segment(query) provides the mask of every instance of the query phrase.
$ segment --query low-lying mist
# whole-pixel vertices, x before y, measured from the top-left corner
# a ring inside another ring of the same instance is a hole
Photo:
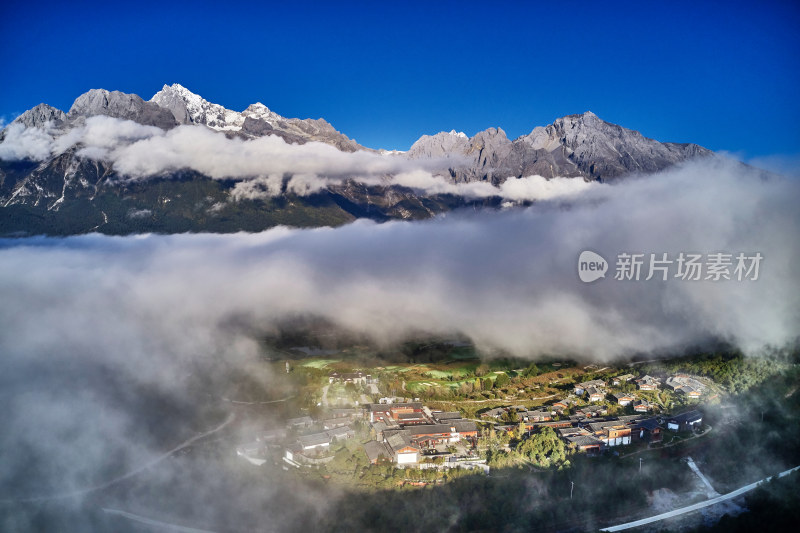
[[[755,356],[764,348],[796,343],[800,316],[798,182],[778,178],[766,180],[742,165],[707,160],[604,187],[590,188],[568,202],[542,202],[525,209],[456,213],[423,222],[357,222],[344,227],[304,230],[277,228],[258,234],[213,235],[199,234],[110,237],[97,234],[59,239],[41,237],[0,242],[0,399],[5,407],[0,416],[0,500],[43,495],[89,486],[109,478],[222,421],[225,414],[189,395],[196,376],[212,376],[221,369],[251,366],[263,355],[258,339],[291,319],[314,316],[385,346],[419,334],[452,335],[471,340],[482,351],[530,358],[556,354],[587,360],[608,360],[645,353],[663,353],[712,340],[728,342]],[[677,278],[630,281],[614,280],[615,258],[622,252],[676,256],[681,252],[762,254],[758,280],[687,281]],[[578,254],[585,249],[597,252],[610,263],[606,278],[584,284],[577,275]],[[279,376],[261,378],[265,390],[281,387]]]

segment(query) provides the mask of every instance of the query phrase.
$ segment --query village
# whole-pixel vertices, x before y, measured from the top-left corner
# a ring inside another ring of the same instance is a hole
[[[314,408],[287,420],[283,427],[270,427],[259,433],[253,441],[239,445],[236,454],[255,465],[279,461],[287,468],[315,470],[333,464],[337,457],[348,454],[365,465],[379,465],[394,468],[445,471],[456,469],[488,474],[493,466],[507,466],[512,457],[526,458],[517,452],[538,435],[556,435],[565,452],[561,461],[574,454],[599,455],[663,446],[677,439],[685,439],[703,431],[702,401],[717,398],[716,386],[710,380],[680,372],[659,377],[590,365],[582,368],[557,363],[541,370],[537,386],[523,370],[490,372],[471,381],[496,390],[473,399],[448,398],[446,402],[421,390],[410,378],[416,374],[429,380],[421,382],[433,388],[432,377],[448,380],[471,377],[465,373],[452,375],[421,365],[389,368],[336,370],[324,372],[336,362],[321,361],[298,366],[309,371],[318,379],[319,391]],[[558,391],[545,400],[524,398],[524,382],[531,393]],[[407,378],[399,384],[403,392],[420,391],[420,396],[383,395],[396,391],[398,375]],[[569,383],[569,376],[591,378],[584,381]],[[464,391],[463,383],[456,382],[457,390]],[[497,382],[507,387],[497,390]],[[483,373],[476,367],[472,373]]]

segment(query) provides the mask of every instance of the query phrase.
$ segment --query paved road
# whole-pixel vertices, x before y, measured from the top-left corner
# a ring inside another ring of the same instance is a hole
[[[106,488],[136,475],[162,461],[178,451],[189,446],[195,442],[210,435],[220,431],[234,421],[235,417],[235,413],[230,413],[226,420],[213,429],[186,440],[170,450],[158,456],[139,467],[126,473],[101,484],[72,491],[53,495],[25,498],[0,500],[0,502],[37,502],[70,498],[80,496]]]
[[[796,467],[745,486],[724,495],[720,496],[688,506],[647,518],[601,529],[601,531],[614,532],[637,527],[670,518],[678,516],[732,499],[753,490],[763,483],[769,481],[774,477],[780,478],[800,469],[800,465]]]

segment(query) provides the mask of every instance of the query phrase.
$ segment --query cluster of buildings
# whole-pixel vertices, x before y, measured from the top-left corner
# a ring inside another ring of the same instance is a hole
[[[636,377],[632,374],[626,374],[624,375],[618,376],[613,378],[612,381],[612,385],[617,386],[621,385],[621,384],[629,382]]]
[[[577,384],[574,387],[574,394],[580,397],[586,395],[589,401],[592,402],[602,401],[605,397],[605,381],[597,379]]]
[[[698,411],[691,411],[670,419],[648,415],[657,408],[646,399],[629,392],[608,392],[606,382],[599,379],[574,384],[573,394],[550,405],[532,411],[522,406],[498,407],[482,413],[480,417],[502,421],[517,420],[524,423],[528,431],[551,426],[571,447],[590,453],[598,453],[608,448],[634,443],[638,441],[660,442],[663,428],[673,431],[684,431],[699,427],[702,422],[702,414]],[[614,388],[632,381],[640,391],[657,391],[661,385],[661,379],[648,375],[637,377],[631,373],[613,378],[611,382]],[[699,397],[697,391],[703,387],[698,381],[684,374],[679,374],[666,380],[667,387],[694,397]],[[622,406],[631,406],[636,414],[628,416],[609,417],[604,405],[591,405],[607,398],[612,399]],[[511,431],[517,429],[517,424],[496,425],[496,428]],[[582,406],[587,401],[590,405]]]
[[[647,375],[642,377],[635,380],[637,384],[637,389],[645,391],[654,391],[659,389],[660,383],[660,379]]]
[[[637,415],[598,420],[573,422],[563,427],[554,428],[560,436],[573,448],[590,453],[598,453],[607,448],[623,445],[627,445],[637,441],[658,442],[662,439],[661,427],[655,418]]]
[[[605,398],[606,390],[606,382],[602,380],[597,379],[577,384],[574,387],[574,394],[580,397],[586,395],[591,402],[600,401]],[[632,373],[612,378],[612,386],[618,386],[634,380],[639,390],[658,390],[660,383],[660,379],[647,375],[637,378]]]
[[[363,419],[364,413],[363,409],[349,408],[332,408],[327,411],[325,417],[315,421],[308,415],[287,420],[286,426],[295,434],[299,434],[294,441],[286,447],[285,460],[296,467],[300,463],[312,463],[325,462],[320,457],[335,443],[354,438],[356,433],[352,425],[356,419]]]
[[[637,398],[634,394],[623,392],[611,394],[620,406],[632,406],[635,412],[646,413],[652,410],[654,406],[644,398]]]
[[[577,407],[577,398],[571,396],[550,405],[544,406],[536,410],[529,410],[524,406],[497,407],[481,413],[481,418],[502,421],[513,419],[526,423],[529,430],[534,423],[551,421],[558,417],[568,417],[572,420],[580,420],[607,415],[608,411],[605,407],[598,405],[592,405]],[[498,427],[510,430],[518,426],[514,424]],[[568,415],[568,410],[574,407],[575,411],[572,415]]]
[[[697,429],[702,425],[702,413],[697,410],[691,410],[693,411],[686,412],[671,418],[667,420],[667,429],[674,431],[685,431]]]
[[[433,467],[426,457],[443,457],[436,464],[442,463],[478,466],[476,449],[479,432],[475,421],[462,418],[459,412],[432,411],[420,402],[394,398],[381,398],[379,402],[355,408],[331,408],[316,420],[306,415],[288,420],[285,428],[272,429],[258,436],[254,442],[238,447],[237,453],[256,465],[266,461],[266,447],[286,447],[284,460],[293,465],[323,463],[333,458],[328,451],[333,444],[356,437],[354,422],[364,420],[369,426],[373,439],[362,445],[370,463],[389,462],[400,466]],[[629,392],[608,392],[606,382],[597,379],[574,385],[573,394],[548,405],[533,409],[520,405],[492,408],[481,414],[482,418],[496,421],[495,428],[513,432],[522,422],[527,430],[535,431],[544,427],[550,427],[573,448],[590,453],[599,453],[606,449],[641,441],[660,442],[662,429],[684,431],[698,428],[702,423],[702,414],[695,410],[667,419],[647,415],[654,407],[646,399]],[[684,373],[666,378],[666,388],[694,398],[699,398],[705,387],[697,380]],[[634,381],[639,391],[659,390],[660,379],[647,375],[637,378],[632,373],[612,378],[612,388]],[[371,376],[362,372],[344,373],[332,372],[329,377],[329,383],[372,384]],[[609,417],[605,405],[596,403],[612,397],[621,406],[632,406],[636,414],[629,416]],[[458,450],[453,454],[452,446],[457,446]]]
[[[698,398],[702,395],[704,387],[698,380],[686,374],[679,374],[666,378],[666,387],[670,390],[683,393],[692,398]],[[606,386],[605,382],[601,380],[593,380],[574,385],[574,394],[579,397],[584,396],[588,402],[596,402],[601,401],[607,397]],[[636,383],[636,388],[641,391],[658,391],[661,385],[661,379],[648,375],[637,378],[632,374],[627,374],[612,378],[612,386],[619,386],[632,381]],[[656,407],[644,398],[639,398],[630,392],[615,392],[610,395],[620,406],[632,406],[636,413],[646,413],[651,411]],[[564,410],[569,408],[569,397],[563,405]]]
[[[608,417],[578,420],[577,418],[561,421],[540,423],[534,424],[534,427],[551,427],[573,448],[592,454],[599,453],[608,448],[639,442],[655,443],[662,441],[662,430],[665,426],[668,431],[689,431],[701,427],[703,416],[699,410],[693,410],[667,419],[637,414],[628,416]]]
[[[535,410],[530,410],[526,407],[521,405],[495,408],[482,413],[481,418],[501,420],[507,420],[510,416],[515,417],[516,420],[526,422],[539,422],[552,420],[553,416],[558,413],[554,410],[543,408]]]
[[[699,381],[686,374],[677,374],[674,376],[666,378],[665,386],[676,392],[681,392],[691,398],[700,398],[705,388]]]
[[[478,430],[474,421],[463,419],[458,412],[431,411],[419,402],[402,402],[387,404],[369,404],[367,407],[368,419],[376,439],[365,444],[364,449],[371,463],[376,463],[383,459],[399,465],[415,465],[419,463],[423,453],[428,452],[435,453],[438,447],[455,444],[466,441],[473,449],[477,442]]]

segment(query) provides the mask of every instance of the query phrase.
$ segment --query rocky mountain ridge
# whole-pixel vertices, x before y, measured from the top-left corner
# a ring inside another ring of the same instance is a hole
[[[239,113],[208,101],[178,84],[166,85],[147,102],[137,95],[95,88],[78,97],[67,113],[42,103],[20,115],[0,133],[0,234],[108,232],[155,231],[216,231],[259,230],[276,224],[311,225],[340,224],[363,216],[377,220],[425,218],[463,205],[499,205],[499,198],[470,199],[393,185],[385,177],[369,186],[356,178],[330,184],[312,194],[298,196],[284,185],[278,198],[244,199],[236,193],[237,179],[213,179],[190,169],[179,169],[135,183],[126,183],[111,161],[82,150],[82,144],[66,144],[50,154],[39,145],[36,158],[23,155],[4,157],[3,144],[12,127],[34,139],[66,137],[96,116],[109,116],[168,131],[183,125],[202,126],[228,138],[253,139],[274,135],[295,146],[317,141],[334,147],[343,153],[393,159],[393,169],[420,166],[454,184],[478,181],[499,185],[509,178],[537,175],[547,178],[566,177],[594,181],[612,181],[633,173],[657,171],[694,157],[707,156],[713,153],[695,144],[660,143],[632,130],[603,121],[591,112],[566,116],[511,141],[501,128],[489,128],[470,137],[455,131],[422,136],[407,152],[376,151],[360,146],[323,119],[285,118],[257,102]]]
[[[470,138],[451,132],[442,132],[432,136],[422,136],[407,153],[410,158],[465,158],[467,163],[456,164],[449,170],[454,180],[460,182],[487,180],[495,184],[501,183],[510,176],[579,177],[594,180],[609,181],[634,172],[654,172],[694,157],[710,155],[711,151],[694,144],[663,143],[644,137],[638,132],[602,120],[590,111],[579,115],[571,115],[558,119],[546,127],[537,127],[529,134],[510,140],[501,128],[489,128]]]

